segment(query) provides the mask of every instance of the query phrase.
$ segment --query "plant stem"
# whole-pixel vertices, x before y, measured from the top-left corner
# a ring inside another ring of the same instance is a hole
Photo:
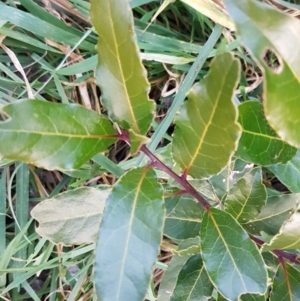
[[[274,251],[270,251],[277,256],[280,262],[282,262],[283,257],[284,258],[288,260],[292,263],[296,264],[298,263],[299,265],[298,255],[296,254],[287,253],[283,251],[279,250],[272,250]],[[249,235],[249,236],[257,245],[262,246],[265,242],[256,237],[252,235]]]
[[[170,176],[176,181],[184,188],[185,192],[191,194],[208,212],[211,206],[198,192],[188,181],[185,176],[179,176],[174,172],[160,160],[144,145],[140,148],[150,159],[153,167],[156,167]],[[292,263],[298,263],[299,265],[298,255],[296,254],[287,253],[283,251],[279,250],[273,250],[272,253],[277,256],[280,261],[284,258],[288,260]],[[262,246],[265,242],[254,236],[249,234],[250,239],[254,241],[257,245]],[[126,134],[122,133],[122,138],[126,141]]]
[[[151,159],[152,165],[153,166],[158,168],[162,171],[166,173],[179,183],[185,190],[185,191],[191,195],[192,195],[208,212],[211,206],[197,191],[187,180],[185,177],[182,177],[178,175],[174,172],[162,162],[144,145],[140,149]]]

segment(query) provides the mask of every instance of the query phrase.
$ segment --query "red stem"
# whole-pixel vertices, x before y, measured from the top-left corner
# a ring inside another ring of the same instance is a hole
[[[196,190],[187,180],[185,177],[181,177],[174,172],[162,162],[144,145],[140,149],[151,159],[152,165],[153,166],[158,168],[162,171],[166,173],[179,183],[184,189],[185,191],[191,195],[192,195],[208,212],[211,206]]]
[[[198,192],[193,186],[189,183],[184,175],[180,176],[174,172],[161,161],[144,145],[140,148],[150,159],[152,163],[151,165],[158,168],[162,171],[166,173],[179,183],[184,189],[186,193],[188,193],[194,197],[208,212],[211,206]],[[286,253],[286,252],[279,250],[273,250],[272,253],[277,256],[280,262],[284,261],[283,258],[284,258],[295,264],[299,263],[299,258],[297,254]],[[249,235],[250,239],[254,241],[258,245],[261,247],[265,242],[258,238],[250,234]],[[122,132],[121,139],[128,141],[128,134]]]

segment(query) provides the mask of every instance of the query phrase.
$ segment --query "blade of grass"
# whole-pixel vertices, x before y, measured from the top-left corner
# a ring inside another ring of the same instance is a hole
[[[62,190],[64,186],[68,184],[70,181],[70,177],[68,175],[64,175],[62,179],[59,183],[50,194],[49,197],[50,198],[54,197],[56,195]]]
[[[27,164],[21,163],[17,163],[16,166],[17,171],[16,176],[16,200],[15,204],[16,208],[16,215],[17,223],[15,223],[15,234],[20,234],[20,228],[23,229],[28,222],[29,198],[29,169]],[[13,262],[14,268],[20,268],[24,266],[26,262],[27,258],[27,243],[23,248],[16,252],[15,257],[18,259]],[[23,272],[13,272],[13,278],[15,279],[20,276]],[[13,291],[13,295],[17,296],[17,291]],[[26,231],[23,235],[27,235]]]
[[[77,47],[83,43],[86,38],[92,31],[92,29],[90,29],[85,33],[83,35],[77,42],[70,51],[66,54],[64,58],[60,63],[55,69],[54,71],[56,71],[60,69],[64,64],[69,56],[74,52]],[[35,94],[35,95],[40,93],[46,86],[51,80],[55,74],[53,71],[51,75],[42,86]]]
[[[78,43],[79,37],[73,34],[51,24],[46,22],[35,16],[15,8],[10,7],[1,2],[0,3],[0,19],[11,22],[11,23],[42,37],[50,39],[63,44],[75,46]],[[82,41],[79,47],[90,52],[94,47],[94,45],[86,41]]]
[[[56,301],[56,292],[58,289],[58,284],[59,268],[55,268],[52,270],[51,281],[50,288],[50,292],[51,292],[49,297],[49,301]]]
[[[131,8],[133,8],[146,4],[153,2],[159,2],[159,0],[131,0],[129,3]]]
[[[4,168],[2,170],[0,182],[0,254],[4,254],[6,247],[6,178],[7,170],[8,169]],[[6,273],[2,274],[0,271],[0,289],[6,285]]]
[[[21,268],[20,271],[27,271],[21,275],[16,279],[15,279],[0,293],[0,297],[4,295],[8,292],[22,283],[31,277],[38,272],[42,271],[43,270],[49,270],[57,267],[61,265],[60,261],[65,262],[71,258],[73,259],[77,257],[92,251],[95,247],[95,245],[88,245],[90,246],[83,247],[79,247],[79,250],[75,249],[64,254],[60,257],[57,256],[49,260],[48,259],[50,255],[49,253],[49,256],[44,256],[44,257],[36,266]],[[16,270],[14,269],[4,269],[4,271],[9,272]],[[11,246],[14,247],[14,244]],[[0,270],[2,270],[1,268],[0,266]],[[8,262],[10,259],[9,257]],[[22,234],[21,237],[22,239]]]
[[[76,280],[76,284],[72,290],[72,291],[68,297],[69,298],[65,301],[74,301],[78,300],[76,298],[81,289],[86,277],[88,269],[92,265],[94,261],[94,257],[92,256],[91,255],[87,263],[77,274],[72,277],[74,279],[79,278]],[[72,280],[71,278],[70,281]]]
[[[124,174],[124,170],[121,168],[116,164],[105,156],[101,154],[96,154],[92,159],[93,161],[105,169],[109,172],[118,177],[120,177]]]
[[[15,82],[20,83],[24,83],[21,78],[20,78],[6,66],[2,63],[0,63],[0,70],[6,74],[8,76]]]
[[[32,218],[26,225],[14,238],[8,245],[4,252],[1,254],[0,261],[0,271],[7,269],[8,266],[11,260],[11,259],[16,252],[20,243],[20,242],[24,236],[32,221]]]
[[[36,39],[31,37],[15,31],[8,28],[3,27],[1,28],[0,29],[0,34],[2,34],[8,37],[10,37],[18,41],[29,44],[29,45],[34,46],[43,50],[49,51],[57,53],[61,53],[61,52],[50,46],[46,45],[46,44],[41,42]]]
[[[62,101],[62,103],[68,104],[70,103],[68,98],[62,85],[57,75],[55,74],[53,74],[54,81],[56,86],[57,92],[59,93],[61,101]]]
[[[77,29],[71,26],[66,25],[63,21],[51,14],[46,10],[33,1],[31,0],[20,0],[20,2],[31,14],[48,23],[65,31],[77,36],[78,38],[81,37],[82,33]]]
[[[21,228],[25,227],[28,222],[29,198],[29,168],[27,164],[21,163],[17,163],[18,169],[16,176],[16,216],[18,221]],[[18,227],[15,228],[15,232],[17,235],[20,231]]]
[[[40,299],[37,295],[33,289],[26,280],[22,285],[23,287],[26,291],[30,297],[33,301],[41,301]]]

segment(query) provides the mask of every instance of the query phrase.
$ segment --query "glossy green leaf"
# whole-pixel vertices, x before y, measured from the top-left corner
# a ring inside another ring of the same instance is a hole
[[[211,207],[210,211],[205,213],[203,219],[200,233],[201,241],[202,255],[206,271],[215,287],[225,298],[233,301],[237,301],[240,295],[247,293],[261,294],[265,293],[267,286],[267,274],[264,262],[258,249],[254,242],[250,239],[248,235],[233,217],[228,213]]]
[[[199,12],[200,13],[206,16],[215,22],[221,25],[230,29],[230,30],[234,30],[234,25],[232,21],[223,7],[216,2],[212,0],[180,0],[183,2],[189,5]]]
[[[198,204],[193,197],[187,194],[182,195],[177,195],[172,197],[168,197],[165,199],[166,209],[166,216],[164,228],[164,235],[174,239],[186,239],[195,237],[200,235],[199,234],[204,208]]]
[[[274,254],[270,252],[263,252],[262,255],[266,265],[268,269],[269,278],[270,276],[274,276],[279,264],[278,259],[278,257]]]
[[[266,297],[262,295],[246,294],[244,295],[242,295],[239,301],[265,301],[266,299]]]
[[[268,251],[276,249],[286,250],[287,249],[300,249],[300,216],[299,207],[283,224],[278,234],[273,237],[269,243],[264,244],[263,249],[263,251]]]
[[[179,274],[182,268],[189,258],[193,255],[185,250],[199,246],[200,242],[199,236],[194,238],[185,240],[180,243],[176,252],[169,264],[167,269],[164,274],[159,289],[157,301],[169,301],[172,295],[176,285]]]
[[[158,254],[162,235],[164,215],[165,213],[162,189],[156,178],[155,173],[152,169],[146,168],[140,168],[129,171],[126,175],[122,176],[113,189],[107,200],[100,228],[98,242],[96,249],[95,268],[95,280],[98,298],[103,301],[110,301],[125,300],[138,301],[143,300],[147,290],[154,263]]]
[[[292,266],[286,263],[285,265],[286,271],[284,271],[283,265],[279,265],[279,266],[273,281],[273,288],[271,292],[271,296],[272,300],[289,301],[300,301],[300,274],[299,270],[297,270]]]
[[[236,24],[237,33],[245,47],[248,49],[264,72],[264,106],[266,118],[272,127],[281,138],[288,143],[299,148],[300,146],[300,109],[299,102],[300,86],[299,82],[300,78],[300,58],[298,54],[300,47],[300,40],[299,36],[300,28],[300,22],[298,19],[278,11],[261,2],[249,0],[224,0],[227,9]],[[274,60],[278,62],[279,67],[273,67],[271,62],[265,62],[270,58],[266,58],[266,53],[269,49],[274,55]]]
[[[236,121],[237,119],[237,110],[232,101],[233,94],[236,86],[239,73],[239,65],[238,60],[234,59],[232,54],[225,53],[216,57],[213,62],[208,76],[199,83],[195,84],[188,95],[188,101],[184,103],[176,120],[176,124],[173,141],[173,152],[175,161],[179,163],[184,172],[196,178],[208,177],[221,171],[227,164],[236,148],[236,143],[240,134],[240,128]]]
[[[261,208],[266,204],[267,195],[265,187],[262,183],[262,173],[260,168],[254,168],[249,172],[242,178],[237,181],[230,190],[227,196],[225,205],[226,211],[232,215],[237,221],[242,224],[248,221],[257,217],[261,210]]]
[[[216,194],[210,182],[206,179],[192,179],[188,181],[198,192],[198,193],[210,203],[213,204],[215,204],[219,202],[219,199]]]
[[[212,294],[213,290],[213,286],[210,281],[206,271],[204,268],[203,262],[200,253],[191,257],[185,264],[179,274],[176,286],[170,300],[173,301],[205,301],[209,300]]]
[[[292,192],[295,193],[299,193],[300,191],[300,150],[298,150],[295,156],[289,161],[285,164],[279,164],[273,165],[268,167],[269,170],[273,172],[278,179]]]
[[[239,122],[242,127],[242,135],[240,139],[237,154],[241,158],[245,161],[261,165],[268,165],[278,163],[284,163],[293,158],[297,150],[283,141],[278,136],[270,126],[265,118],[262,104],[257,101],[248,101],[239,105]]]
[[[268,198],[265,206],[261,210],[260,214],[254,219],[248,222],[243,224],[243,227],[249,232],[255,235],[261,235],[261,230],[269,235],[275,235],[279,232],[280,228],[285,220],[289,217],[294,210],[295,206],[299,199],[299,195],[291,194],[285,194],[287,195],[273,196]]]
[[[61,243],[64,245],[70,245],[96,242],[97,235],[100,224],[102,213],[104,209],[106,199],[110,190],[102,190],[89,187],[84,187],[72,190],[63,193],[53,198],[41,202],[31,210],[31,215],[40,223],[36,230],[38,234],[56,244]]]
[[[239,301],[266,301],[266,297],[262,295],[252,294],[244,294],[246,295],[242,295],[238,300]],[[228,299],[226,299],[221,295],[219,293],[217,301],[228,301]]]
[[[116,141],[117,133],[109,121],[102,115],[78,105],[73,104],[67,105],[35,100],[25,100],[10,104],[1,108],[1,113],[8,117],[6,120],[0,122],[0,156],[9,159],[21,161],[32,164],[51,170],[70,170],[78,168],[87,161],[95,154],[107,150],[108,146]]]
[[[139,50],[136,43],[136,37],[134,32],[132,11],[127,0],[91,0],[91,19],[99,35],[99,39],[97,48],[98,54],[98,66],[96,70],[96,82],[100,86],[102,93],[102,100],[109,113],[109,116],[115,121],[119,123],[122,128],[127,129],[132,129],[135,133],[143,135],[147,133],[153,119],[154,113],[154,102],[149,100],[148,95],[150,87],[146,76],[146,72],[139,57]]]

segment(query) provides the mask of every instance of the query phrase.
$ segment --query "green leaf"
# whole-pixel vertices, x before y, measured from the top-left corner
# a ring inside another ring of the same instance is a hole
[[[272,238],[270,242],[263,245],[263,251],[268,251],[276,249],[286,250],[287,249],[300,249],[300,216],[299,207],[289,218],[289,219],[285,221],[280,229],[279,233]]]
[[[266,204],[267,194],[265,187],[262,183],[262,175],[261,168],[255,168],[250,171],[242,178],[237,181],[230,190],[227,196],[225,205],[226,211],[232,215],[238,222],[242,224],[248,221],[257,217],[260,212],[262,207]]]
[[[137,153],[142,145],[148,143],[150,139],[147,137],[143,135],[138,134],[132,130],[130,128],[129,133],[131,148],[131,154],[133,155]]]
[[[295,193],[299,193],[300,191],[300,150],[298,150],[295,157],[294,157],[289,161],[285,164],[278,164],[270,166],[268,166],[268,169],[274,173],[275,175],[291,192]]]
[[[233,301],[237,301],[240,295],[247,293],[261,294],[265,293],[267,286],[267,274],[264,262],[258,249],[254,242],[250,239],[248,235],[232,216],[226,212],[211,208],[210,211],[205,213],[203,219],[200,234],[201,240],[202,256],[206,270],[212,282],[217,290],[226,298]]]
[[[265,296],[261,295],[247,294],[243,295],[242,294],[242,298],[241,296],[240,301],[264,301],[266,300]]]
[[[158,294],[158,298],[157,301],[169,301],[172,295],[176,285],[179,274],[182,268],[187,261],[193,254],[185,251],[192,249],[199,246],[200,242],[199,236],[194,238],[185,240],[180,243],[176,252],[168,266],[167,270],[165,272],[161,282]]]
[[[166,216],[164,228],[164,235],[165,235],[173,239],[186,239],[195,237],[200,235],[199,234],[203,213],[203,209],[195,199],[191,196],[187,194],[182,195],[176,195],[172,197],[168,197],[165,199],[166,209]]]
[[[221,171],[227,164],[236,148],[236,143],[239,137],[240,132],[240,128],[236,121],[237,119],[237,110],[232,101],[233,94],[236,86],[240,67],[237,59],[234,59],[232,55],[228,53],[224,53],[214,59],[208,76],[199,83],[195,84],[188,95],[188,101],[184,103],[176,120],[176,124],[173,141],[173,152],[175,161],[179,163],[185,174],[189,174],[195,178],[208,177]]]
[[[212,294],[213,290],[213,286],[210,281],[206,271],[205,271],[202,259],[200,254],[196,254],[189,259],[185,264],[179,274],[177,283],[171,298],[170,301],[205,301],[209,300]]]
[[[245,162],[239,159],[235,159],[230,162],[225,169],[223,169],[221,173],[215,175],[208,179],[209,183],[211,184],[216,195],[220,201],[221,201],[225,200],[227,195],[229,191],[237,181],[253,168],[253,164],[248,164]]]
[[[127,0],[91,0],[91,19],[99,35],[99,39],[97,48],[98,54],[98,66],[96,72],[96,80],[102,91],[102,100],[109,113],[109,116],[115,121],[119,123],[122,128],[127,129],[131,129],[137,134],[143,135],[147,133],[153,119],[155,102],[149,100],[148,95],[150,87],[146,76],[146,72],[139,57],[139,50],[137,46],[133,25],[133,16]]]
[[[78,168],[92,157],[96,153],[105,151],[110,145],[116,141],[117,133],[109,122],[105,117],[78,105],[73,104],[67,105],[35,100],[24,100],[7,105],[1,108],[1,113],[7,116],[7,120],[0,122],[0,156],[9,159],[21,161],[32,164],[51,170],[70,170]]]
[[[285,266],[286,271],[281,264],[279,266],[273,281],[273,288],[271,292],[271,296],[272,300],[289,301],[300,301],[300,272],[294,268],[290,265],[286,263]]]
[[[270,126],[265,118],[262,104],[257,101],[248,101],[239,105],[239,122],[243,129],[237,152],[237,156],[241,157],[245,161],[261,165],[266,165],[280,163],[284,163],[293,158],[297,150],[280,139],[275,132]]]
[[[96,242],[97,235],[100,224],[102,212],[103,212],[106,199],[110,190],[102,190],[89,187],[83,187],[62,193],[55,197],[41,202],[31,210],[31,216],[39,222],[39,226],[36,230],[38,234],[56,244],[61,243],[64,245],[71,245]]]
[[[159,250],[163,227],[163,221],[165,212],[161,185],[158,182],[154,170],[147,168],[140,168],[131,171],[121,177],[113,189],[107,200],[100,227],[98,243],[96,248],[95,271],[95,280],[98,298],[104,301],[111,301],[124,300],[125,295],[126,300],[137,301],[143,300],[147,290],[152,270],[154,264]]]
[[[228,301],[228,299],[226,299],[220,294],[218,294],[218,296],[217,301]]]
[[[300,58],[297,51],[300,47],[300,41],[299,37],[300,27],[300,23],[298,19],[278,11],[263,3],[250,0],[224,0],[227,9],[236,24],[237,33],[244,45],[250,52],[264,72],[264,106],[266,118],[272,127],[281,138],[288,143],[296,147],[300,148],[300,118],[299,120],[300,112],[299,100],[300,88],[299,82],[300,76]],[[269,49],[273,55],[273,59],[279,63],[279,67],[272,67],[264,60]]]
[[[214,190],[214,188],[210,182],[206,179],[192,179],[188,181],[198,192],[201,196],[205,198],[209,203],[214,204],[212,203],[217,203],[220,201]]]
[[[200,13],[206,16],[210,19],[214,21],[214,22],[230,29],[230,30],[234,30],[234,25],[232,21],[229,17],[227,13],[222,6],[217,4],[218,3],[211,0],[180,0],[184,3],[188,4]]]
[[[254,219],[242,225],[249,232],[255,235],[261,235],[261,230],[269,235],[275,235],[279,232],[280,228],[285,220],[289,217],[294,210],[295,206],[299,199],[299,195],[293,194],[289,194],[287,195],[273,196],[268,198],[265,206],[261,210],[260,214]]]

